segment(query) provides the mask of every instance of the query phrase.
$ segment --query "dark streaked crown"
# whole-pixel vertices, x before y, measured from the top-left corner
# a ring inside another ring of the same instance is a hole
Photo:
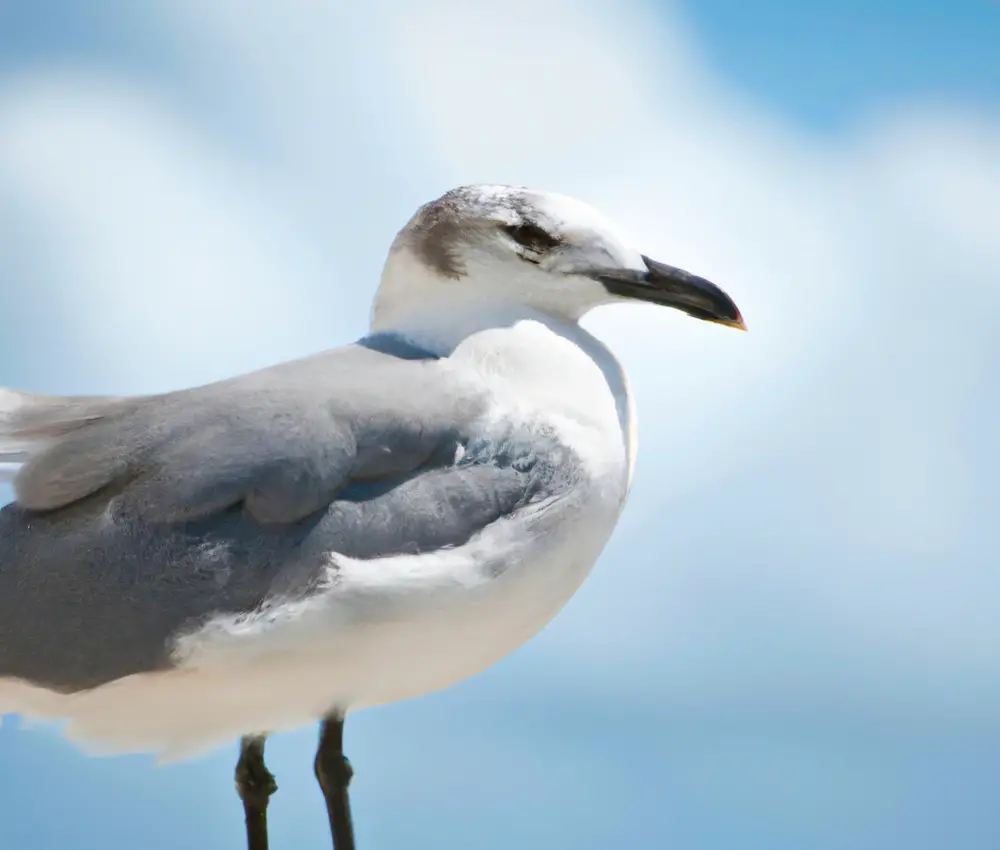
[[[525,259],[530,259],[531,254],[547,250],[559,244],[559,240],[542,220],[541,213],[535,204],[532,191],[522,187],[469,185],[456,188],[421,207],[404,230],[408,244],[420,260],[442,277],[458,279],[467,274],[459,247],[492,229],[503,228],[526,252]]]

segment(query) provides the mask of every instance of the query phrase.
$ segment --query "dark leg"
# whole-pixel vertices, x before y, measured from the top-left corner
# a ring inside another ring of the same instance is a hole
[[[354,772],[343,752],[343,717],[334,715],[323,721],[315,763],[315,772],[326,802],[335,850],[354,850],[355,846],[348,791],[348,786]]]
[[[241,752],[235,774],[236,786],[244,807],[248,850],[268,850],[268,838],[266,813],[270,796],[278,789],[275,779],[264,763],[264,748],[265,738],[262,736],[244,737],[241,742]]]

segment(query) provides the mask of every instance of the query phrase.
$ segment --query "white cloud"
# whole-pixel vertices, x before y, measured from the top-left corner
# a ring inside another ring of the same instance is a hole
[[[295,234],[287,211],[272,205],[277,191],[248,163],[212,147],[182,115],[114,78],[77,73],[20,78],[0,92],[0,180],[17,202],[29,204],[46,223],[35,248],[59,269],[61,307],[72,319],[67,328],[83,356],[95,358],[108,383],[147,390],[180,380],[209,380],[245,368],[248,362],[267,363],[278,351],[289,357],[305,337],[320,342],[321,316],[310,308],[306,276],[315,273],[313,255]]]

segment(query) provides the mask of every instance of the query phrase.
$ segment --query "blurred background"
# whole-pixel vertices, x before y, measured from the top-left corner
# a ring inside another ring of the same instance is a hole
[[[1000,462],[1000,4],[986,0],[840,0],[807,4],[783,0],[535,0],[336,3],[331,0],[0,0],[0,384],[50,393],[141,393],[185,387],[346,342],[363,333],[386,247],[417,205],[462,182],[513,182],[577,195],[619,220],[644,252],[716,280],[738,300],[751,331],[746,336],[644,306],[608,308],[585,321],[626,363],[638,401],[641,451],[631,501],[615,535],[585,588],[539,638],[482,676],[441,694],[356,715],[347,726],[360,848],[583,848],[995,850],[1000,844],[1000,577],[995,548]],[[89,760],[63,740],[55,726],[0,727],[0,848],[243,848],[242,812],[231,782],[236,746],[165,769],[142,756]],[[281,784],[270,813],[273,848],[327,848],[324,811],[311,771],[315,729],[274,738],[268,759]]]

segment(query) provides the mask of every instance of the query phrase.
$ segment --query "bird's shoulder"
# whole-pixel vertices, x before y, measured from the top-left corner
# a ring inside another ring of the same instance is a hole
[[[449,363],[400,340],[384,335],[211,384],[152,396],[120,398],[57,398],[8,393],[0,403],[0,450],[18,450],[25,461],[14,481],[17,504],[28,510],[53,512],[92,498],[113,504],[115,510],[139,514],[150,520],[177,521],[196,519],[241,502],[261,521],[292,522],[320,508],[350,481],[369,481],[400,475],[435,461],[436,453],[454,451],[456,439],[467,434],[488,403],[486,395]]]

